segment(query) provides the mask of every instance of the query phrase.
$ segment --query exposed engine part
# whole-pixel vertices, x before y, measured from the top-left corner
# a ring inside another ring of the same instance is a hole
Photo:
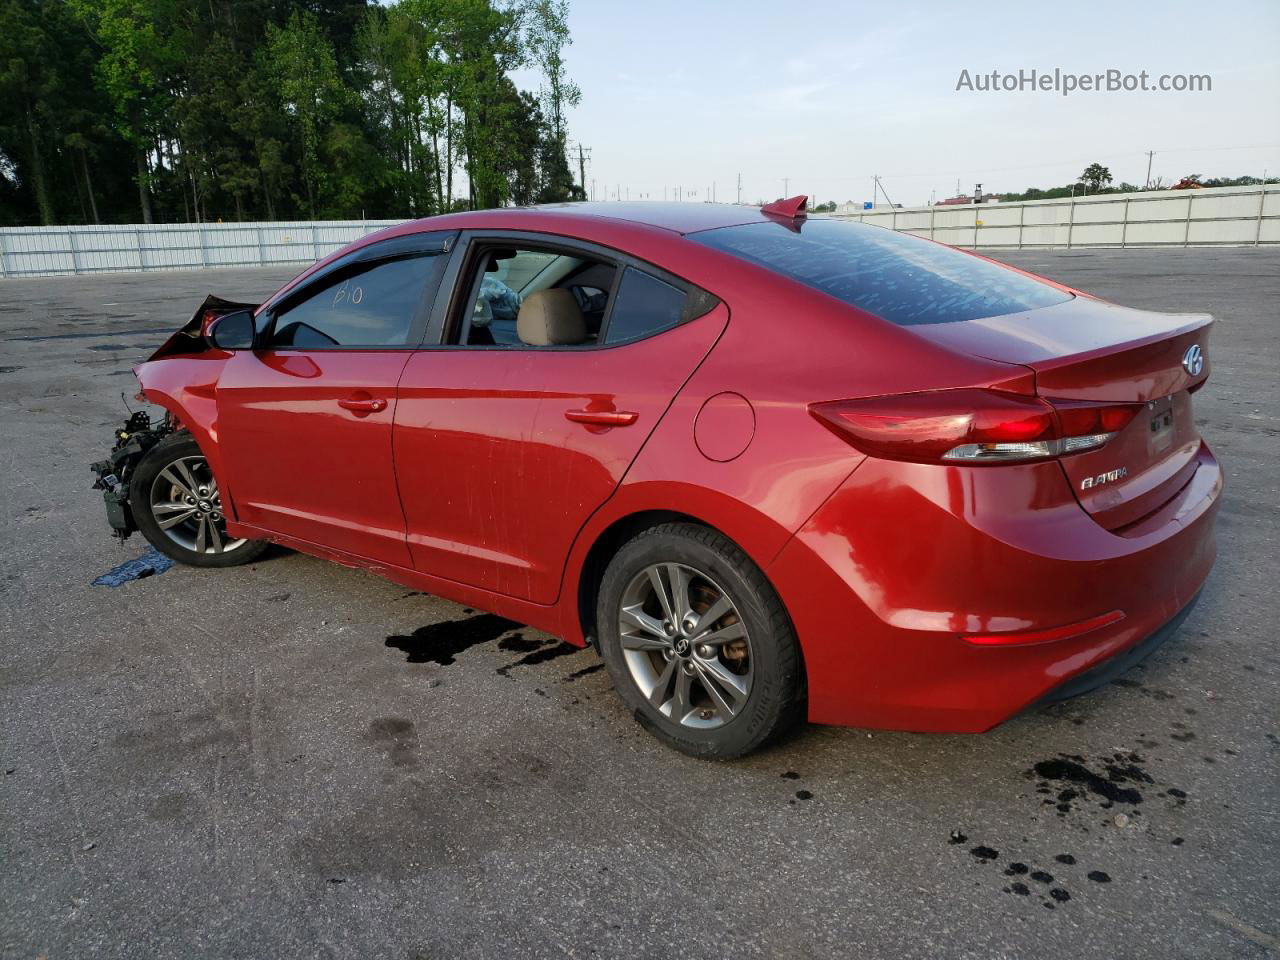
[[[146,411],[136,411],[130,416],[124,427],[115,431],[115,443],[109,456],[104,460],[91,464],[90,468],[97,476],[92,486],[103,491],[108,520],[115,536],[122,540],[127,539],[137,528],[129,502],[129,477],[147,451],[174,429],[168,415],[155,425]]]

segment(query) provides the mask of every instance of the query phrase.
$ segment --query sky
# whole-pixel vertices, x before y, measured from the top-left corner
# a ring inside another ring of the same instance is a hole
[[[911,207],[983,186],[986,193],[1071,183],[1094,160],[1108,166],[1116,182],[1145,183],[1149,150],[1155,150],[1151,174],[1170,184],[1184,176],[1280,175],[1280,0],[1245,0],[1223,4],[1171,2],[1082,6],[1059,3],[869,3],[810,0],[804,3],[571,0],[568,70],[582,90],[582,103],[569,114],[569,137],[591,149],[586,178],[597,199],[675,199],[678,188],[685,200],[736,201],[739,173],[744,203],[804,193],[817,202],[870,200],[876,174],[891,201]],[[1209,74],[1210,92],[982,92],[956,89],[961,76],[1034,69],[1089,74],[1113,69],[1132,74]],[[537,77],[516,76],[519,85],[537,87]]]

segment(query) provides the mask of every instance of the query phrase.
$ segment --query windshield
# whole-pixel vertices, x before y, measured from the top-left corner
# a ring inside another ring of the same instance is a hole
[[[959,321],[1009,314],[1047,306],[1070,299],[1070,295],[1045,283],[943,245],[880,227],[828,219],[809,219],[790,223],[767,222],[719,228],[693,234],[688,238],[768,268],[896,324],[909,325]]]

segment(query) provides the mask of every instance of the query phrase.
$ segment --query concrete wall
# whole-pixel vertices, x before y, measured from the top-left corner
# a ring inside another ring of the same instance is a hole
[[[327,255],[366,234],[403,221],[394,220],[344,221],[83,226],[0,228],[0,277],[13,277],[106,272],[309,263]]]
[[[935,239],[953,245],[977,248],[1151,247],[1213,245],[1255,245],[1280,243],[1280,183],[1266,186],[1210,188],[1201,190],[1155,191],[1049,200],[862,211],[843,217]]]

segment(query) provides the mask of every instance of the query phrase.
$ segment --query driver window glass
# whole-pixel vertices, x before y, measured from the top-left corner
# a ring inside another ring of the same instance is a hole
[[[402,347],[407,345],[424,288],[438,260],[436,256],[416,256],[377,263],[362,271],[340,276],[297,304],[277,314],[270,344],[273,348],[330,349],[342,347]]]

